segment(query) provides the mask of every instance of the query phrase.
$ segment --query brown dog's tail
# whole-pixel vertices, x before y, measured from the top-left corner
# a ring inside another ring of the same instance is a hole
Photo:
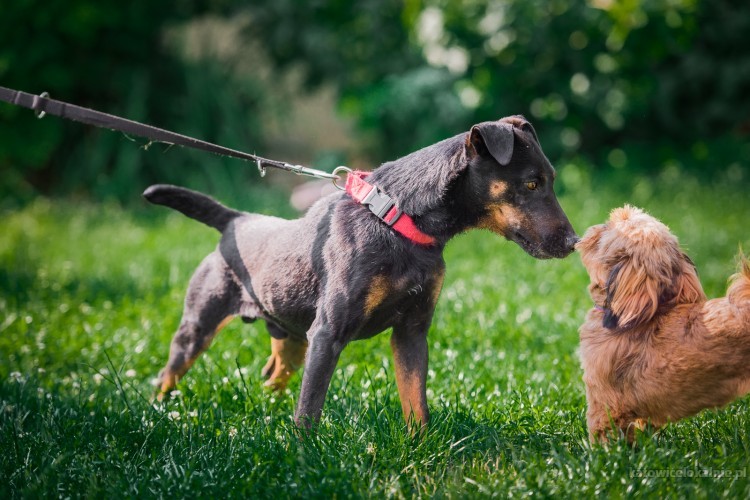
[[[730,278],[730,285],[727,291],[727,298],[731,304],[741,309],[750,311],[750,260],[740,251],[739,258],[739,271]]]
[[[149,202],[170,207],[193,219],[197,220],[222,232],[231,221],[240,216],[241,212],[228,208],[207,195],[181,187],[171,185],[159,184],[151,186],[144,191],[143,195]]]

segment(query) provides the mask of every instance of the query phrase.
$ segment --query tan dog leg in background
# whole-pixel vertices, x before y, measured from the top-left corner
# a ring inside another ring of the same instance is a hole
[[[272,353],[262,371],[263,377],[267,379],[264,385],[278,391],[285,389],[292,374],[303,365],[307,348],[307,341],[303,340],[299,340],[290,336],[283,339],[271,338],[271,347]]]

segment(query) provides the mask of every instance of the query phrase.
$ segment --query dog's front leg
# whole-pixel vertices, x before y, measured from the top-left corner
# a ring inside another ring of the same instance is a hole
[[[300,395],[295,415],[295,421],[298,426],[308,428],[319,421],[332,375],[345,344],[346,343],[336,339],[335,333],[330,325],[326,324],[319,326],[313,325],[308,336],[309,342],[305,369],[303,375]]]
[[[415,307],[399,321],[394,324],[391,344],[394,360],[397,385],[404,417],[412,433],[425,427],[429,419],[429,412],[426,400],[426,382],[428,367],[428,346],[427,335],[443,283],[445,268],[441,265],[431,280],[425,288],[431,292],[423,295],[421,303],[417,303]]]
[[[428,422],[429,414],[426,399],[426,381],[428,365],[428,353],[427,332],[431,321],[427,320],[411,324],[407,323],[394,326],[391,343],[394,359],[397,386],[404,416],[412,433],[421,428]]]

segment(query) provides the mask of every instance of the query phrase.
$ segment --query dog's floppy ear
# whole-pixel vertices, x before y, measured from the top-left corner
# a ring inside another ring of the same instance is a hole
[[[501,165],[508,165],[512,157],[514,142],[514,138],[513,125],[502,121],[497,121],[493,122],[484,122],[473,126],[468,134],[466,144],[466,150],[467,154],[470,158],[478,155],[486,158],[491,157]]]
[[[628,329],[650,321],[655,315],[660,305],[671,303],[676,304],[694,303],[706,300],[695,266],[687,255],[675,248],[671,250],[665,250],[659,254],[664,259],[639,260],[637,264],[633,256],[627,256],[612,268],[606,286],[606,299],[603,326],[612,329]]]
[[[607,282],[605,310],[603,326],[610,329],[629,329],[651,320],[657,312],[660,296],[660,285],[658,280],[646,273],[642,267],[637,269],[630,258],[627,258],[613,267]]]
[[[522,126],[522,129],[530,132],[533,136],[537,143],[539,143],[539,140],[536,132],[534,128],[530,122],[526,121],[525,120]]]
[[[539,141],[536,131],[530,122],[522,115],[513,115],[502,119],[503,121],[512,125],[516,128],[525,132],[529,133],[533,138],[538,145]]]
[[[605,285],[605,298],[603,322],[603,327],[610,329],[614,329],[618,327],[619,318],[613,311],[611,307],[616,288],[616,283],[618,274],[623,264],[617,264],[611,270]]]

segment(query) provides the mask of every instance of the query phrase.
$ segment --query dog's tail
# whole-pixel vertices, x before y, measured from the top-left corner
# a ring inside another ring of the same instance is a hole
[[[201,193],[184,188],[171,185],[159,184],[151,186],[144,191],[143,195],[149,202],[170,207],[193,219],[197,220],[222,232],[230,222],[243,213],[226,207],[210,197]]]
[[[739,271],[730,278],[730,284],[727,293],[727,298],[731,304],[741,309],[750,310],[750,260],[740,251],[738,259],[739,261]]]

